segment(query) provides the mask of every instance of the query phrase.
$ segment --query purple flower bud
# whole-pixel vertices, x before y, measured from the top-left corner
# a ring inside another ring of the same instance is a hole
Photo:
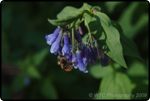
[[[62,29],[59,27],[57,27],[53,33],[53,34],[46,35],[45,38],[47,40],[47,44],[50,45],[52,45],[55,41],[59,33],[59,31]]]
[[[89,65],[96,64],[97,62],[97,56],[95,56],[95,54],[91,47],[89,47],[89,52],[88,57],[89,55],[88,61]]]
[[[83,32],[81,27],[79,25],[79,32],[82,36],[83,34]]]
[[[85,65],[84,64],[82,59],[82,55],[80,50],[77,50],[76,53],[78,64],[79,70],[85,72],[83,73],[87,73],[88,72]]]
[[[82,39],[80,35],[76,30],[77,29],[74,29],[74,33],[75,39],[79,42],[77,43],[82,43]]]
[[[64,45],[62,49],[62,52],[63,56],[67,56],[71,55],[71,46],[69,44],[69,38],[67,34],[68,33],[64,33]]]
[[[62,38],[63,35],[61,31],[60,32],[56,40],[52,45],[50,51],[50,52],[55,54],[56,55],[60,48],[60,42]]]
[[[103,59],[101,63],[102,66],[108,66],[109,62],[108,61],[108,56],[104,53]]]

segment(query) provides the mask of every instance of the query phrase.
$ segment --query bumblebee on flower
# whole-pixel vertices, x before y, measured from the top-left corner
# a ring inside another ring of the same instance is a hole
[[[85,73],[88,73],[87,67],[88,63],[89,65],[93,65],[96,64],[98,59],[100,59],[102,60],[101,63],[102,66],[107,66],[108,64],[108,56],[104,53],[103,53],[98,45],[96,39],[95,41],[94,37],[87,37],[86,41],[83,44],[81,36],[83,33],[81,28],[79,25],[79,31],[78,31],[74,28],[73,27],[71,31],[66,27],[62,27],[58,26],[53,33],[45,36],[46,41],[48,45],[51,45],[50,52],[56,55],[58,54],[63,56],[66,57],[67,61],[76,69],[79,68],[79,70]],[[74,62],[75,61],[77,62]],[[74,64],[71,64],[72,63]]]

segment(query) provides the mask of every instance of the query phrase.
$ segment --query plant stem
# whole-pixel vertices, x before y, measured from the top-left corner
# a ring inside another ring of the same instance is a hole
[[[89,33],[90,44],[91,42],[91,47],[93,47],[92,39],[91,30],[90,32],[90,27],[88,25],[87,21],[84,19],[87,26],[87,28],[89,32],[88,35]]]
[[[74,51],[75,38],[74,37],[74,28],[72,28],[72,51]]]

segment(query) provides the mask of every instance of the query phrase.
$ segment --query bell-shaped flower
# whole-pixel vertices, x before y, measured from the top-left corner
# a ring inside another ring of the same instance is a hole
[[[56,55],[58,51],[59,51],[61,47],[60,48],[60,43],[63,35],[62,32],[63,31],[60,31],[58,36],[56,40],[52,45],[50,51],[50,52],[55,54]]]
[[[85,64],[84,66],[82,54],[80,50],[78,49],[76,52],[77,59],[78,63],[79,70],[85,72],[83,73],[88,73],[86,66]]]
[[[71,47],[69,42],[69,38],[67,33],[64,33],[64,45],[62,49],[62,52],[63,56],[70,56],[71,54]]]
[[[52,45],[55,41],[56,40],[60,30],[62,29],[58,26],[53,33],[45,36],[45,38],[47,42],[48,45]]]

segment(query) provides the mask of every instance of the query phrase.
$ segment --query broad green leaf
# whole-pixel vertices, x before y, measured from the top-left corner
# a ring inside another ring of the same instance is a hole
[[[92,6],[86,3],[84,3],[83,6],[84,9],[90,12],[90,9],[91,11]]]
[[[142,60],[143,60],[140,56],[138,49],[135,43],[130,39],[126,37],[123,33],[123,31],[121,27],[117,22],[113,21],[111,21],[113,26],[117,29],[118,29],[118,30],[120,34],[120,39],[123,49],[123,54],[129,56],[138,58]]]
[[[146,69],[146,64],[143,64],[143,63],[139,61],[134,61],[136,62],[132,62],[134,63],[128,67],[130,68],[127,70],[127,74],[128,74],[131,80],[135,85],[135,88],[134,88],[132,93],[134,94],[138,93],[138,94],[142,93],[147,95],[142,97],[140,96],[132,98],[135,99],[148,99],[148,87],[149,85],[147,81],[149,80],[148,78],[149,72],[147,67]]]
[[[107,75],[109,75],[109,74],[114,72],[113,67],[112,69],[111,65],[105,66],[107,67],[103,67],[102,68],[101,63],[97,63],[96,65],[90,66],[89,71],[89,72],[93,77],[97,78],[101,78]],[[121,68],[120,67],[120,65],[116,63],[114,63],[114,65],[115,69]]]
[[[131,94],[132,89],[132,85],[130,79],[124,74],[120,72],[116,72],[118,73],[111,73],[107,75],[104,77],[103,78],[100,85],[99,91],[100,93],[104,93],[106,95],[104,96],[98,97],[95,99],[128,99],[132,98],[128,95]]]
[[[54,84],[53,84],[51,79],[50,78],[46,78],[48,79],[45,79],[41,86],[41,89],[40,89],[43,96],[47,98],[48,99],[57,99],[58,97]]]
[[[63,19],[69,16],[73,16],[80,15],[81,11],[80,13],[80,10],[74,7],[68,6],[66,6],[61,12],[57,14],[57,18],[59,19]]]
[[[24,88],[25,86],[24,81],[25,75],[23,73],[19,73],[21,74],[16,75],[13,80],[12,83],[11,87],[13,92],[19,91],[20,90]]]
[[[39,72],[36,67],[35,67],[31,65],[28,67],[27,68],[27,72],[29,76],[29,77],[34,78],[40,79],[41,77],[40,73]]]
[[[120,35],[117,29],[111,25],[111,22],[109,18],[106,14],[100,12],[96,12],[95,14],[98,18],[97,19],[99,23],[101,23],[102,26],[106,35],[106,43],[108,47],[109,50],[108,53],[105,53],[109,56],[115,61],[124,67],[127,68],[123,55],[122,44],[121,46],[120,39]]]
[[[44,49],[36,53],[33,57],[33,64],[37,66],[40,65],[49,52],[49,49],[47,48]]]
[[[127,72],[128,75],[131,76],[140,76],[140,77],[148,75],[148,71],[146,71],[145,67],[147,66],[138,61],[135,61],[129,68]]]
[[[85,22],[87,22],[89,26],[92,33],[92,34],[96,34],[93,36],[98,39],[98,43],[99,43],[101,49],[110,57],[116,62],[122,66],[126,68],[127,68],[123,55],[122,45],[121,45],[120,41],[120,37],[119,33],[116,28],[114,28],[111,24],[109,17],[103,13],[97,12],[94,15],[90,16],[85,16]],[[105,31],[105,33],[102,32]],[[103,39],[101,38],[102,36],[103,38]],[[85,24],[86,26],[86,23]]]
[[[69,16],[68,16],[62,19],[55,19],[57,20],[48,19],[48,20],[52,25],[57,26],[66,26],[68,24],[72,23],[72,22],[80,17],[80,15],[71,15]]]

